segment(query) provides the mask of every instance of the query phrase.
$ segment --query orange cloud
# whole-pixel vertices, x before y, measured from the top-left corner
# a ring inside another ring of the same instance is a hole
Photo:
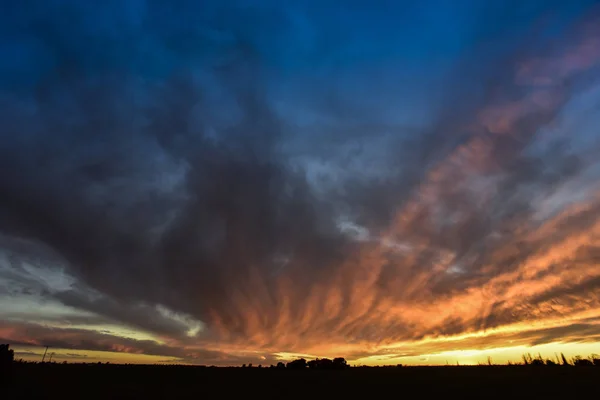
[[[239,290],[231,293],[232,308],[238,312],[233,321],[224,321],[221,313],[215,311],[209,324],[227,349],[259,349],[271,352],[283,351],[319,355],[332,355],[337,351],[375,351],[397,343],[416,343],[420,340],[439,338],[438,350],[450,350],[459,345],[454,336],[510,327],[512,339],[525,338],[533,331],[532,324],[547,323],[549,329],[560,328],[562,319],[574,315],[596,317],[600,315],[600,273],[592,255],[585,256],[586,249],[594,249],[600,236],[600,222],[592,216],[600,206],[597,196],[570,207],[548,221],[537,221],[532,214],[515,212],[493,222],[490,214],[505,184],[507,173],[520,174],[511,165],[522,161],[521,153],[537,132],[522,123],[533,115],[542,115],[542,122],[533,125],[538,128],[553,120],[555,112],[570,94],[561,86],[553,88],[534,88],[521,99],[513,102],[485,107],[476,118],[486,130],[472,137],[431,170],[406,202],[400,206],[388,229],[378,235],[349,249],[344,261],[331,270],[336,271],[301,294],[295,287],[293,274],[266,279],[257,273],[248,277],[247,291]],[[600,53],[594,45],[600,38],[588,30],[579,44],[555,58],[534,60],[520,66],[516,78],[517,82],[547,80],[558,85],[600,62]],[[568,288],[590,285],[590,292],[568,294]],[[268,292],[272,279],[276,281],[276,292]],[[514,152],[505,150],[510,142]]]

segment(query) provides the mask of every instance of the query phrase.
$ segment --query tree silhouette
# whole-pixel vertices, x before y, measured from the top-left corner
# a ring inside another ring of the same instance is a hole
[[[349,367],[346,360],[344,358],[340,357],[333,359],[333,365],[334,369],[345,369]]]
[[[10,349],[8,344],[0,344],[0,380],[10,381],[12,378],[14,359],[14,351]]]
[[[347,361],[343,358],[339,357],[332,360],[327,358],[311,360],[308,364],[309,368],[314,369],[330,370],[335,369],[343,369],[348,368]]]
[[[287,363],[286,368],[289,369],[305,369],[307,365],[306,359],[302,358]]]
[[[9,344],[0,344],[0,365],[3,367],[12,365],[12,364],[14,360],[14,351],[9,348]]]

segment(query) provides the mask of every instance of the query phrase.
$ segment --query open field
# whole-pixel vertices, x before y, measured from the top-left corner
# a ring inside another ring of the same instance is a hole
[[[377,398],[382,397],[405,398],[455,397],[496,398],[524,397],[533,398],[593,398],[598,394],[600,379],[600,368],[588,367],[482,366],[350,368],[342,371],[284,370],[264,368],[223,368],[180,366],[157,366],[61,364],[34,364],[16,363],[8,386],[11,398],[106,398],[230,398],[242,396],[250,398],[296,398],[303,397],[314,398],[343,396],[349,398]]]

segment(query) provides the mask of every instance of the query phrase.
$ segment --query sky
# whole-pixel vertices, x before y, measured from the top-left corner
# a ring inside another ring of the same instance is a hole
[[[352,365],[478,363],[491,358],[496,362],[518,361],[523,353],[575,356],[600,352],[600,9],[596,1],[431,0],[427,1],[237,0],[216,1],[102,0],[25,0],[5,5],[0,17],[0,342],[12,344],[17,359],[40,360],[46,345],[56,361],[201,364],[210,365],[272,364],[297,357],[345,357]]]

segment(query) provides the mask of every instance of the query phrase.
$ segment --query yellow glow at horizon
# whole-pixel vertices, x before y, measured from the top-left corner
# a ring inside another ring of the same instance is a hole
[[[600,354],[600,342],[594,343],[554,343],[532,346],[523,346],[503,347],[487,349],[465,349],[451,350],[435,353],[412,356],[401,356],[395,357],[394,354],[370,356],[356,359],[348,359],[349,364],[370,366],[403,364],[404,365],[468,365],[487,364],[489,356],[493,364],[503,365],[512,362],[521,362],[523,355],[529,353],[535,358],[539,354],[545,359],[556,360],[562,352],[568,359],[578,356],[586,357],[595,354]],[[49,348],[46,360],[53,354],[53,361],[60,362],[102,362],[140,364],[189,364],[172,357],[117,352],[56,349]],[[16,353],[15,358],[27,361],[41,361],[44,348],[35,346],[12,346]],[[290,353],[276,353],[275,358],[284,362],[297,358],[313,359],[317,357],[308,354]],[[260,353],[249,352],[257,355],[257,361],[261,359]],[[17,354],[20,352],[28,352],[31,354]]]
[[[587,357],[594,354],[600,354],[600,342],[592,343],[562,343],[558,342],[533,346],[523,346],[503,347],[487,349],[474,349],[452,350],[429,354],[424,354],[417,356],[400,357],[384,356],[370,356],[355,360],[352,364],[373,366],[386,364],[391,365],[395,364],[414,365],[443,365],[447,364],[454,365],[468,365],[487,364],[489,356],[493,364],[503,365],[512,362],[522,362],[522,356],[529,353],[535,358],[539,354],[544,359],[550,359],[554,361],[562,353],[568,359],[578,356]]]
[[[138,340],[151,340],[156,342],[160,344],[164,344],[164,341],[158,337],[147,332],[130,329],[122,326],[116,325],[71,325],[68,327],[72,328],[100,332],[104,334],[114,336],[131,339]]]
[[[390,365],[394,364],[417,365],[474,364],[487,363],[489,356],[493,363],[504,364],[510,362],[521,362],[523,353],[531,353],[534,357],[539,353],[545,358],[555,359],[556,354],[564,353],[568,359],[578,355],[586,357],[592,354],[600,354],[600,343],[577,343],[558,340],[554,343],[532,346],[527,346],[523,342],[512,344],[513,340],[519,342],[519,334],[536,331],[542,329],[563,327],[585,319],[589,321],[600,316],[600,310],[591,309],[566,318],[516,323],[487,330],[449,336],[424,338],[420,341],[391,343],[375,346],[368,343],[330,343],[324,342],[317,347],[309,348],[302,352],[279,352],[274,349],[251,349],[239,344],[230,346],[206,347],[207,350],[220,351],[233,356],[256,357],[257,360],[264,360],[264,355],[272,354],[276,360],[286,361],[297,358],[313,359],[326,357],[331,358],[340,356],[345,357],[351,365]],[[157,363],[166,361],[177,362],[177,358],[127,353],[57,349],[54,356],[56,361],[82,362],[93,361],[120,363]],[[83,326],[69,326],[76,329],[83,329],[136,340],[151,340],[161,344],[166,344],[155,336],[116,325]],[[34,355],[21,357],[26,360],[40,361],[41,355],[39,346]],[[376,355],[353,358],[346,356],[353,353],[381,353]],[[86,357],[70,357],[66,353],[88,356]],[[419,353],[413,356],[403,356],[406,352]],[[591,325],[600,325],[600,322],[586,322]],[[198,350],[193,347],[186,347],[191,351]],[[24,346],[14,346],[17,351]],[[490,338],[487,346],[485,338]],[[510,335],[504,340],[504,335]],[[198,363],[204,363],[199,358]],[[474,343],[471,339],[477,339]]]
[[[70,363],[91,363],[104,362],[130,364],[154,364],[158,363],[163,364],[173,363],[184,364],[173,357],[139,354],[119,352],[76,350],[56,348],[49,348],[45,358],[47,362],[52,354],[52,361],[61,362],[66,361]],[[16,345],[11,347],[15,352],[15,360],[23,359],[25,361],[41,361],[45,348],[37,346],[24,346]],[[28,352],[32,354],[17,354],[20,352]]]

